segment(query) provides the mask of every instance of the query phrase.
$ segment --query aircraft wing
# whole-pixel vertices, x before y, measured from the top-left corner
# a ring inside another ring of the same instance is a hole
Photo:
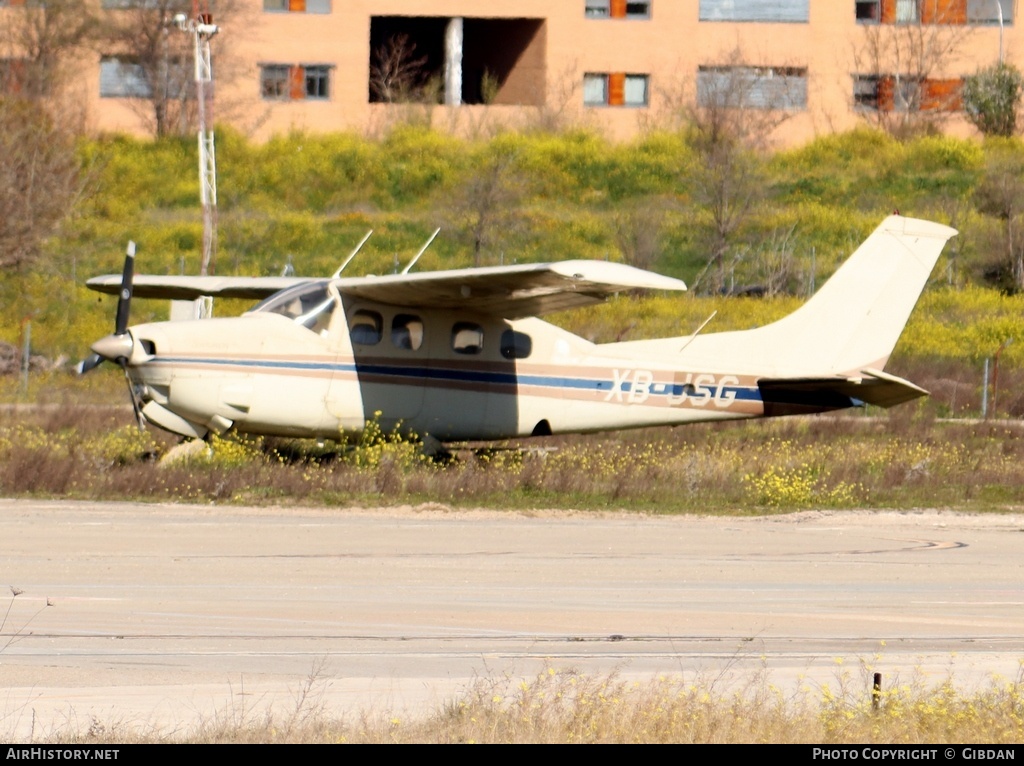
[[[762,379],[757,382],[767,415],[770,409],[773,414],[796,414],[804,412],[818,412],[868,404],[887,408],[929,394],[925,390],[906,380],[876,369],[864,369],[858,377],[795,378],[785,379]]]
[[[614,293],[632,290],[686,290],[685,284],[680,280],[621,264],[602,261],[575,260],[554,263],[475,268],[379,276],[340,278],[335,281],[341,294],[384,304],[414,308],[452,308],[516,319],[601,302]],[[288,287],[314,280],[298,277],[218,277],[137,275],[133,282],[134,297],[187,300],[206,295],[237,298],[261,299]],[[109,294],[120,292],[121,275],[107,275],[91,279],[86,283],[90,289]]]
[[[459,309],[514,319],[599,303],[614,293],[632,290],[686,290],[683,281],[625,265],[602,261],[574,260],[554,263],[477,268],[338,280],[338,287],[343,294],[392,305],[428,308]]]
[[[281,290],[312,280],[302,277],[244,277],[136,275],[133,279],[133,298],[158,298],[174,300],[193,300],[202,296],[211,296],[260,300]],[[89,279],[86,284],[88,288],[102,293],[116,295],[120,292],[122,276],[118,275],[106,275]]]

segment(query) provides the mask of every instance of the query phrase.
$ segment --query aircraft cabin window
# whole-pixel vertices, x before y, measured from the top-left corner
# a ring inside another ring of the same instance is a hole
[[[396,314],[392,322],[391,335],[392,343],[396,348],[410,350],[417,350],[422,346],[424,334],[424,328],[422,320],[417,316],[409,314]]]
[[[334,296],[328,296],[322,301],[303,313],[296,317],[294,321],[306,327],[312,331],[322,336],[326,336],[328,332],[331,317],[333,313],[336,303]]]
[[[299,284],[292,288],[276,293],[255,306],[249,313],[264,312],[275,313],[286,317],[318,334],[326,333],[332,314],[338,304],[330,291],[328,281]]]
[[[478,324],[469,322],[457,322],[452,328],[452,348],[457,354],[473,355],[480,354],[483,349],[483,330]]]
[[[502,333],[500,341],[500,352],[502,357],[506,359],[524,359],[530,356],[532,352],[532,340],[530,336],[526,334],[512,330],[507,330]]]
[[[381,341],[383,323],[381,315],[377,312],[366,310],[357,310],[352,316],[350,323],[350,336],[353,344],[366,345],[375,345]]]

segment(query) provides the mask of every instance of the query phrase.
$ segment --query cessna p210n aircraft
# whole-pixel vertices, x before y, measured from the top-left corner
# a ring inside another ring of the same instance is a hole
[[[378,414],[383,429],[399,428],[440,441],[485,440],[829,411],[868,404],[888,407],[926,394],[923,388],[882,371],[943,247],[956,230],[933,222],[893,216],[887,218],[808,302],[779,321],[751,330],[596,344],[536,318],[543,313],[596,303],[621,290],[685,290],[684,282],[613,262],[580,261],[344,278],[133,277],[133,252],[126,260],[124,275],[90,279],[89,288],[119,295],[115,333],[96,342],[83,371],[107,359],[124,367],[138,418],[191,439],[225,431],[332,439],[361,428]],[[240,317],[128,325],[129,302],[134,296],[190,300],[205,295],[264,299]]]

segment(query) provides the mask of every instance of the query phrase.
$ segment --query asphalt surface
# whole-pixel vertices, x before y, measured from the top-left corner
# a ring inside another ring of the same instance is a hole
[[[549,669],[644,679],[667,675],[720,684],[768,680],[779,688],[814,690],[843,683],[869,688],[872,672],[882,672],[883,684],[953,682],[968,689],[1020,675],[1024,650],[1024,514],[961,515],[936,512],[806,512],[773,517],[741,518],[450,511],[442,506],[372,510],[251,508],[0,500],[1,584],[13,586],[0,600],[0,739],[24,741],[97,725],[133,726],[144,731],[186,731],[201,721],[315,704],[343,716],[370,712],[412,716],[437,708],[477,683],[528,678]]]

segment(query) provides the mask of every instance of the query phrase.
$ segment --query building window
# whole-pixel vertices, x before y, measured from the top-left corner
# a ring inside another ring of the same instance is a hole
[[[584,94],[584,105],[591,106],[606,105],[608,102],[608,75],[604,74],[599,74],[589,73],[584,75],[583,96]]]
[[[895,21],[899,24],[915,24],[921,22],[921,15],[918,0],[896,0],[896,6]]]
[[[855,107],[868,111],[895,112],[915,112],[919,110],[921,91],[921,81],[911,78],[886,75],[855,76],[854,85],[854,97]]]
[[[879,83],[882,78],[875,76],[855,76],[853,89],[854,103],[855,108],[868,111],[877,111],[879,108]]]
[[[805,23],[809,21],[809,0],[699,0],[699,21],[789,23]]]
[[[150,78],[155,74],[130,58],[114,56],[102,56],[100,64],[100,97],[105,98],[153,98],[154,93]],[[159,97],[167,99],[191,99],[195,97],[194,71],[191,62],[180,59],[173,59],[164,64],[156,74],[164,90]]]
[[[17,94],[22,93],[25,87],[28,63],[25,59],[5,58],[0,60],[0,93],[7,94]]]
[[[329,89],[329,67],[324,65],[303,66],[304,71],[305,93],[306,98],[311,99],[325,100],[329,98],[330,94]]]
[[[454,106],[477,104],[543,106],[546,89],[547,20],[542,18],[497,18],[426,16],[370,16],[370,29],[367,90],[369,103],[443,103]],[[475,4],[482,9],[489,4],[482,2]]]
[[[634,75],[626,74],[624,84],[624,105],[629,106],[648,106],[648,77],[645,75]]]
[[[610,18],[647,19],[651,17],[651,1],[635,2],[631,0],[585,0],[584,11],[586,18]]]
[[[330,65],[298,65],[266,64],[261,66],[260,85],[262,99],[269,100],[291,101],[296,100],[327,100],[330,96]]]
[[[856,21],[861,24],[953,25],[975,24],[998,24],[1001,10],[1004,24],[1012,23],[1015,0],[855,0],[854,4]]]
[[[908,78],[900,78],[891,83],[892,101],[892,111],[911,112],[922,111],[922,98],[924,91],[923,82]]]
[[[0,95],[18,95],[29,98],[36,98],[51,96],[51,78],[47,77],[47,67],[42,63],[22,58],[0,58]]]
[[[961,93],[962,79],[943,80],[891,75],[855,75],[853,87],[854,103],[856,108],[866,111],[893,112],[953,112],[962,109]]]
[[[855,17],[858,23],[864,23],[875,24],[880,22],[881,18],[880,0],[858,0],[855,3]]]
[[[289,100],[290,67],[283,65],[266,65],[261,67],[261,94],[263,99],[270,100]]]
[[[106,10],[129,9],[144,9],[153,10],[160,9],[160,0],[101,0],[101,7]]]
[[[998,25],[1000,21],[1000,10],[1002,14],[1002,24],[1011,26],[1013,22],[1015,0],[967,0],[967,23],[983,25]]]
[[[105,56],[101,58],[100,69],[100,96],[104,98],[152,98],[153,92],[144,68],[140,64],[110,56]]]
[[[280,13],[304,13],[327,14],[331,13],[331,5],[330,0],[263,0],[263,9],[265,12]]]
[[[583,81],[584,102],[585,106],[622,106],[643,107],[648,105],[649,91],[648,83],[649,75],[620,73],[586,73]]]
[[[807,69],[789,67],[703,66],[698,70],[697,87],[698,105],[703,108],[777,109],[796,110],[807,108]]]

